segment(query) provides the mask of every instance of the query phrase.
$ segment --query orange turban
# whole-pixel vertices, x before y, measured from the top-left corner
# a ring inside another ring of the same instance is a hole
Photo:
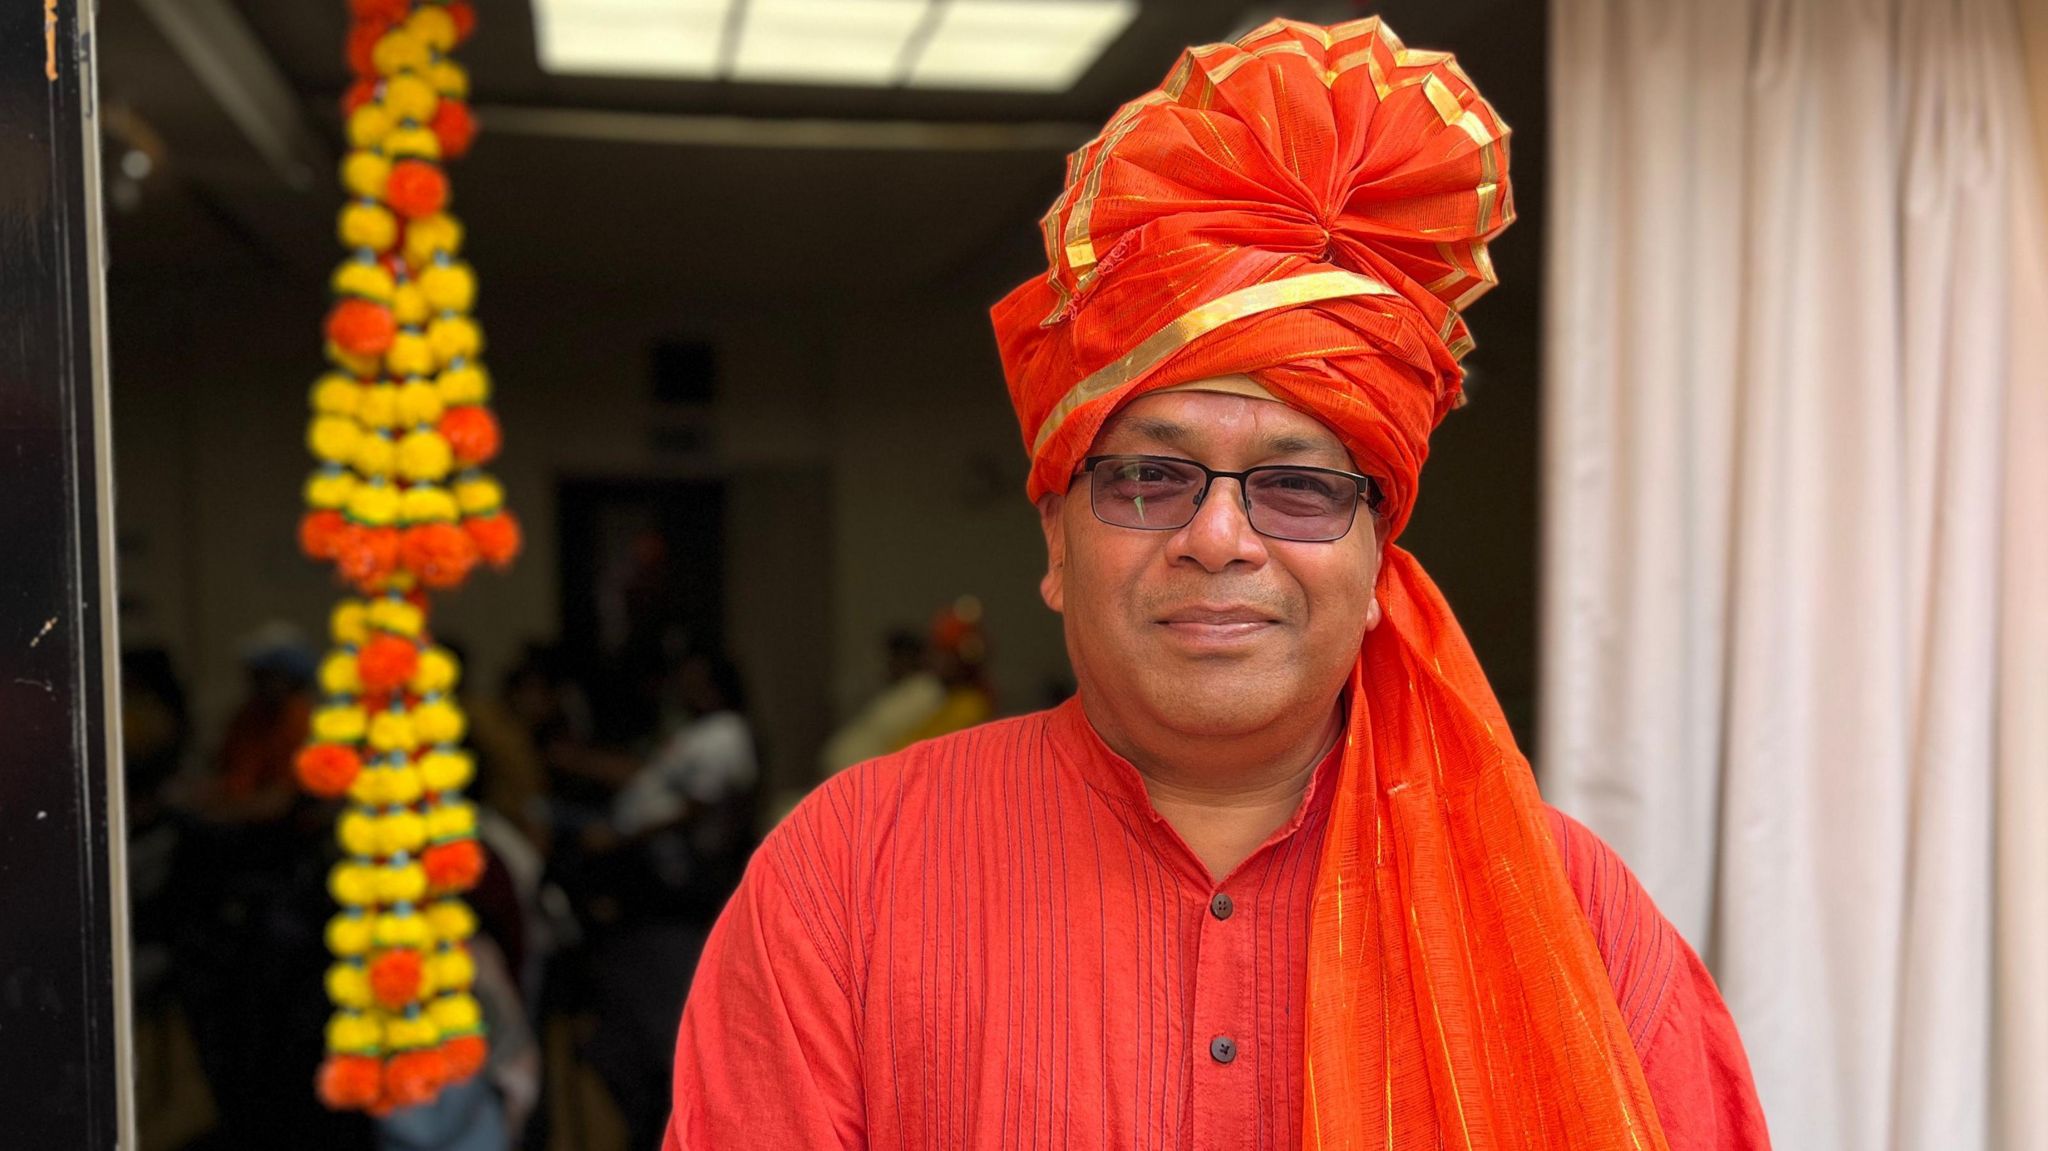
[[[992,310],[1007,379],[1032,461],[1029,496],[1064,489],[1109,414],[1144,392],[1239,372],[1333,429],[1388,493],[1388,540],[1407,522],[1432,429],[1458,401],[1469,336],[1458,312],[1495,282],[1484,245],[1512,220],[1505,126],[1448,54],[1407,49],[1377,17],[1326,28],[1275,20],[1235,42],[1189,49],[1159,88],[1128,104],[1069,161],[1066,188],[1042,222],[1050,270],[1015,289]],[[1306,1124],[1312,1148],[1662,1150],[1666,1144],[1597,947],[1564,875],[1529,768],[1448,605],[1411,555],[1388,543],[1377,590],[1385,622],[1368,635],[1351,678],[1344,761],[1311,907]]]

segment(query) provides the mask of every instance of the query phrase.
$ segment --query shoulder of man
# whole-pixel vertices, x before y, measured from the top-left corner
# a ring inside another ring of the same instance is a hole
[[[858,763],[829,777],[798,804],[765,838],[755,866],[773,866],[782,871],[785,884],[800,876],[825,877],[843,892],[851,885],[872,881],[891,859],[912,847],[902,836],[917,836],[947,820],[957,821],[991,794],[998,794],[1011,774],[1042,745],[1051,710],[986,723],[914,744],[894,753]]]
[[[1031,747],[1042,740],[1053,711],[1048,710],[986,722],[912,744],[898,751],[859,762],[830,776],[798,803],[785,822],[878,815],[892,820],[922,813],[904,808],[907,800],[943,801],[937,793],[960,796],[975,786],[991,785]]]
[[[1598,945],[1632,1041],[1642,1050],[1659,1022],[1675,983],[1684,975],[1689,952],[1678,932],[1659,910],[1617,852],[1579,821],[1546,804],[1549,826],[1565,867],[1566,875]]]

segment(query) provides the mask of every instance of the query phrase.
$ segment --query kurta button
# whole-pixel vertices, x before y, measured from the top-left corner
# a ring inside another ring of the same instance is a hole
[[[1213,1059],[1220,1064],[1229,1064],[1235,1059],[1237,1052],[1237,1046],[1233,1040],[1226,1036],[1218,1036],[1212,1039],[1210,1046],[1210,1052]]]
[[[1219,892],[1213,896],[1210,905],[1210,909],[1214,917],[1219,920],[1226,920],[1231,916],[1234,910],[1234,903],[1229,895]]]

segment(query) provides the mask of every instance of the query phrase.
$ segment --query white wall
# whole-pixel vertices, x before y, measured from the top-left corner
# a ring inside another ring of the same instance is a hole
[[[527,531],[527,552],[508,574],[482,572],[435,608],[438,625],[470,646],[474,673],[493,683],[524,642],[558,635],[555,485],[560,478],[717,476],[727,482],[727,626],[782,781],[801,781],[830,726],[879,682],[881,633],[893,626],[922,626],[939,606],[970,592],[986,602],[998,683],[1007,711],[1039,706],[1044,683],[1067,674],[1057,621],[1036,598],[1043,557],[1034,511],[1022,500],[1023,457],[980,302],[947,298],[894,306],[701,309],[645,298],[495,293],[487,278],[480,306],[507,444],[497,470]],[[124,620],[124,641],[168,645],[190,681],[203,735],[212,735],[238,697],[237,640],[269,618],[293,619],[316,636],[335,589],[293,546],[300,482],[310,466],[302,445],[305,388],[316,373],[320,286],[278,276],[183,285],[117,268],[113,281],[115,432],[124,593],[137,601]],[[710,339],[720,351],[716,450],[698,458],[665,454],[649,438],[664,412],[647,398],[650,342],[676,336]]]
[[[1025,451],[1005,393],[985,310],[974,300],[933,300],[907,314],[898,310],[848,311],[834,327],[834,492],[839,556],[835,699],[844,709],[875,681],[881,629],[897,621],[924,624],[938,608],[967,593],[983,601],[1000,704],[1008,712],[1041,707],[1045,683],[1069,675],[1057,619],[1038,598],[1045,553],[1036,512],[1024,497]]]

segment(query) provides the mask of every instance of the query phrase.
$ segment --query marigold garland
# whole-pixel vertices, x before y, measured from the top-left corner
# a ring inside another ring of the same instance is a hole
[[[330,370],[313,383],[306,443],[317,464],[303,488],[307,510],[297,533],[305,555],[332,568],[361,597],[342,600],[329,619],[333,646],[317,677],[324,696],[295,769],[306,792],[347,801],[335,832],[346,857],[329,873],[329,891],[340,910],[328,923],[330,1021],[315,1091],[327,1107],[381,1113],[430,1101],[444,1086],[477,1073],[487,1055],[480,1007],[471,992],[476,967],[467,947],[477,920],[459,896],[476,883],[484,867],[474,807],[460,795],[475,770],[461,744],[467,721],[452,696],[461,672],[452,654],[432,642],[426,592],[457,588],[479,562],[503,568],[518,551],[520,533],[497,481],[477,468],[498,451],[499,426],[489,411],[483,332],[471,315],[477,282],[459,256],[463,238],[442,162],[465,153],[474,135],[466,72],[449,54],[474,28],[474,13],[464,0],[349,0],[353,23],[344,52],[355,79],[341,101],[349,150],[338,173],[347,198],[336,223],[346,256],[329,281],[335,299],[322,327]]]

